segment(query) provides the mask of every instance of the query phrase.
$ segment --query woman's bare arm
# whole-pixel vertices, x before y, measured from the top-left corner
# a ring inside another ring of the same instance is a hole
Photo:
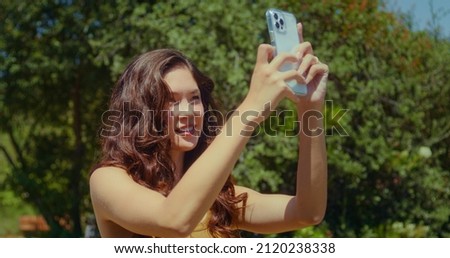
[[[292,196],[277,194],[262,194],[244,187],[236,186],[236,194],[247,193],[248,197],[246,206],[243,211],[238,227],[245,230],[258,233],[276,233],[289,231],[317,224],[321,222],[325,214],[327,198],[327,162],[324,136],[324,132],[319,136],[311,136],[303,134],[300,137],[298,165],[297,172],[296,195]],[[318,130],[323,129],[320,120],[309,126],[315,126]]]

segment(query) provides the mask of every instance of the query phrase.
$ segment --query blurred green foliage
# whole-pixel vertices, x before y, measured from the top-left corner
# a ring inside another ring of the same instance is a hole
[[[84,217],[91,212],[88,193],[87,174],[98,153],[98,129],[112,86],[127,63],[136,55],[157,48],[177,48],[188,56],[217,83],[215,93],[225,111],[233,109],[246,95],[258,45],[268,41],[264,13],[269,6],[294,12],[304,26],[304,39],[312,43],[316,53],[331,69],[327,98],[330,102],[325,113],[329,170],[329,200],[325,221],[318,226],[278,235],[300,237],[450,237],[450,193],[449,181],[450,173],[450,83],[450,44],[448,40],[423,32],[412,32],[398,16],[384,10],[382,2],[361,0],[295,1],[74,1],[23,1],[3,0],[0,4],[0,101],[0,161],[1,203],[17,198],[9,194],[13,192],[46,218],[52,229],[48,236],[82,236]],[[293,193],[297,158],[297,138],[292,136],[295,113],[282,113],[293,106],[285,100],[278,109],[282,114],[263,124],[239,159],[234,174],[238,182],[264,192]],[[61,219],[70,222],[70,229],[60,226]]]

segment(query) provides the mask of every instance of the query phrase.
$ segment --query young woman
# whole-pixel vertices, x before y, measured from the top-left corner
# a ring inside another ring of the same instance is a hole
[[[205,76],[182,54],[174,50],[163,49],[145,53],[134,60],[126,69],[117,83],[112,95],[106,125],[101,134],[103,155],[90,177],[91,197],[101,237],[125,237],[142,236],[165,237],[239,237],[239,229],[260,233],[271,233],[289,231],[320,223],[326,210],[327,164],[322,119],[304,116],[305,112],[311,110],[322,112],[329,68],[315,57],[311,45],[307,42],[299,45],[297,55],[282,54],[273,58],[273,47],[263,44],[259,46],[255,66],[247,96],[226,122],[220,127],[221,115],[216,112],[211,94],[214,86],[212,80]],[[262,194],[245,187],[234,185],[230,176],[232,169],[256,126],[264,120],[268,107],[274,108],[285,96],[295,102],[301,124],[307,131],[299,134],[299,154],[297,174],[296,195]],[[295,80],[308,85],[308,96],[298,97],[290,90],[284,81]],[[298,70],[279,72],[279,67],[285,62],[301,62]],[[301,38],[301,24],[298,31]]]

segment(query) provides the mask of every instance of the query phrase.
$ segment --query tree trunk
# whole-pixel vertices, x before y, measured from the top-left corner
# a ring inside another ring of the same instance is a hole
[[[81,221],[80,210],[80,201],[81,197],[80,186],[81,174],[83,166],[84,147],[84,143],[82,141],[82,124],[81,89],[81,85],[80,81],[81,77],[80,73],[78,73],[75,82],[74,86],[72,90],[73,112],[73,130],[75,137],[75,146],[73,159],[72,174],[70,178],[70,193],[72,196],[72,207],[70,212],[70,216],[73,222],[73,235],[76,237],[81,237],[82,235]]]

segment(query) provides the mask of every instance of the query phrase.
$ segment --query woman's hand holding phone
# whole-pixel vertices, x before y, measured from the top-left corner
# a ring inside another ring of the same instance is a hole
[[[311,43],[303,41],[302,23],[297,23],[297,33],[301,43],[296,47],[294,53],[283,52],[279,53],[274,57],[275,47],[267,44],[261,44],[258,49],[257,58],[251,80],[250,89],[243,103],[247,110],[260,112],[258,117],[254,120],[258,122],[264,121],[267,111],[274,110],[282,99],[286,97],[296,103],[298,107],[304,110],[311,109],[321,110],[323,108],[326,91],[326,86],[329,70],[327,65],[320,62],[314,53]],[[307,90],[305,95],[300,95],[291,88],[287,83],[287,82],[295,80],[298,84],[306,84]],[[284,71],[281,68],[287,63],[298,63],[298,68]]]
[[[272,46],[274,46],[274,55],[278,56],[284,53],[292,54],[296,54],[297,61],[289,61],[284,63],[278,67],[280,72],[285,72],[293,70],[297,70],[301,74],[301,79],[293,80],[288,80],[284,83],[299,97],[295,98],[290,98],[301,105],[314,106],[319,102],[323,102],[326,91],[326,83],[328,75],[328,67],[324,64],[320,63],[319,59],[314,55],[312,47],[310,43],[303,40],[302,24],[297,22],[294,14],[292,13],[273,8],[267,10],[266,15],[266,21]]]

